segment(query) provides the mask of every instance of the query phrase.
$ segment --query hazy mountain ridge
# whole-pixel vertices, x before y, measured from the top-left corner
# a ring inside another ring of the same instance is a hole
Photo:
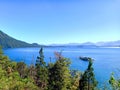
[[[12,48],[25,47],[38,47],[41,46],[35,43],[31,44],[30,44],[23,41],[17,40],[8,35],[1,31],[0,32],[0,45],[4,48]]]
[[[27,47],[38,47],[42,46],[53,47],[75,47],[73,46],[80,47],[120,47],[120,40],[116,41],[102,42],[93,43],[91,42],[79,43],[75,43],[61,44],[56,44],[44,45],[40,45],[36,43],[30,44],[23,41],[22,41],[15,39],[12,37],[8,35],[1,31],[0,32],[0,45],[4,48],[12,48]]]
[[[116,41],[112,41],[106,42],[100,42],[96,43],[97,46],[108,47],[120,47],[120,40]]]
[[[73,47],[71,46],[84,47],[120,47],[120,40],[116,41],[112,41],[106,42],[100,42],[94,43],[90,42],[80,43],[75,43],[61,44],[52,44],[48,46],[68,46]]]

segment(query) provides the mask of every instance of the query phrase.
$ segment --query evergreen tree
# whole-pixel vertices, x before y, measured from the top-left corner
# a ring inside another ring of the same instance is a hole
[[[21,67],[23,64],[23,62],[21,66],[21,62],[19,65],[20,66],[19,71],[16,70],[18,69],[16,69],[18,65],[16,64],[18,63],[10,61],[8,57],[4,55],[3,54],[1,47],[0,50],[0,90],[39,90],[37,86],[35,85],[31,79],[31,78],[26,77],[22,78],[24,77],[21,78],[19,73],[22,73],[24,75],[23,69],[25,68],[21,68]],[[26,67],[26,64],[24,64],[25,65]],[[22,69],[21,71],[20,68]]]
[[[36,70],[34,65],[32,64],[31,64],[28,69],[28,76],[33,80],[37,79],[36,78],[35,75],[36,77]]]
[[[49,70],[49,83],[48,90],[66,90],[70,89],[70,85],[71,81],[70,76],[69,66],[70,62],[69,59],[67,59],[63,57],[58,53],[56,53],[57,58],[57,62],[56,60],[55,64],[51,64]]]
[[[71,89],[69,90],[79,90],[79,83],[81,72],[77,70],[72,70],[70,71],[71,75],[71,88],[70,86]]]
[[[89,64],[87,69],[81,77],[80,81],[79,82],[79,89],[82,90],[94,90],[95,89],[97,85],[97,81],[95,80],[95,76],[93,70],[94,70],[92,66],[92,61],[93,61],[90,57],[89,59]]]
[[[109,83],[111,86],[112,90],[120,90],[120,79],[116,79],[114,76],[114,74],[112,74],[110,78]]]
[[[23,78],[27,77],[27,67],[25,63],[23,62],[18,62],[17,64],[17,68],[16,66],[18,72],[19,72],[20,77]]]
[[[36,81],[35,79],[37,86],[38,86],[42,89],[46,89],[47,87],[48,73],[47,67],[45,61],[44,62],[43,48],[41,48],[39,52],[39,55],[41,55],[37,57],[36,64],[35,63],[36,71]]]

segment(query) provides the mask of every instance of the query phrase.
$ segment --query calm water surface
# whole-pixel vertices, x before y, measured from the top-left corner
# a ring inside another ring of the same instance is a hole
[[[50,62],[50,56],[53,63],[55,60],[54,52],[59,51],[57,52],[62,52],[62,55],[68,58],[70,58],[71,62],[70,68],[72,69],[76,69],[82,71],[83,71],[87,68],[88,62],[83,61],[79,60],[79,56],[85,56],[92,57],[94,60],[93,64],[94,70],[96,77],[96,78],[99,82],[99,84],[100,86],[108,81],[112,72],[118,73],[117,70],[120,69],[120,48],[82,48],[74,47],[68,48],[58,47],[55,47],[51,48],[44,48],[44,52],[45,60],[47,63]],[[30,65],[31,63],[35,63],[36,59],[36,57],[40,54],[38,53],[40,48],[16,48],[14,49],[4,49],[4,53],[9,56],[9,58],[15,61],[24,61],[26,64]]]

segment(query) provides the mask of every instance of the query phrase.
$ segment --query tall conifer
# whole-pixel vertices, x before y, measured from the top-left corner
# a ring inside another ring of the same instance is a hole
[[[48,72],[45,61],[44,62],[43,48],[41,48],[39,52],[39,56],[37,58],[35,66],[36,66],[36,81],[37,87],[38,85],[41,89],[45,90],[47,87],[48,73]]]
[[[49,86],[48,90],[69,90],[71,81],[69,80],[71,80],[70,77],[70,72],[69,67],[70,63],[69,59],[63,57],[58,53],[56,53],[57,61],[56,60],[55,64],[51,64],[50,68],[49,69]]]
[[[92,66],[93,63],[91,62],[93,61],[90,57],[88,61],[89,61],[89,63],[88,67],[82,76],[79,82],[79,89],[82,90],[94,90],[96,88],[97,84],[97,82],[95,78],[94,71],[93,73],[94,70]]]

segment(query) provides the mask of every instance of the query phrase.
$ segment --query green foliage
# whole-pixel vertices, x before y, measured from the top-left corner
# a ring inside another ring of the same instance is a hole
[[[81,72],[80,72],[76,70],[72,70],[70,71],[71,75],[71,89],[69,90],[79,90],[79,89],[78,86],[79,88],[79,83]]]
[[[29,77],[33,80],[35,81],[36,79],[36,71],[35,66],[31,64],[28,69],[28,77]]]
[[[10,61],[8,57],[4,56],[1,49],[0,50],[0,90],[38,90],[38,87],[34,84],[32,79],[30,78],[26,78],[28,77],[21,78],[19,73],[20,71],[20,69],[16,70],[17,66],[17,63],[15,62]],[[21,67],[20,64],[19,66]],[[22,71],[21,72],[22,74]]]
[[[43,48],[41,48],[39,52],[40,57],[39,55],[37,58],[36,63],[35,67],[36,65],[36,81],[35,79],[37,86],[38,86],[42,89],[47,89],[48,75],[48,71],[45,61],[44,62]]]
[[[109,82],[112,88],[112,90],[120,90],[120,79],[115,79],[114,74],[112,74],[110,78]]]
[[[39,56],[37,58],[35,65],[30,65],[29,67],[23,62],[18,62],[18,63],[10,61],[8,57],[3,55],[3,53],[1,49],[0,50],[0,90],[79,90],[79,82],[80,84],[80,90],[94,90],[97,84],[95,80],[92,65],[92,61],[90,60],[88,67],[84,74],[83,74],[81,78],[80,77],[81,73],[80,72],[75,70],[71,70],[69,69],[70,61],[68,58],[65,58],[61,56],[61,54],[56,52],[55,54],[56,58],[56,62],[52,63],[49,63],[47,66],[44,60],[43,48],[41,48],[39,52]]]
[[[25,78],[27,75],[27,67],[25,63],[23,62],[18,62],[16,68],[19,73],[19,74],[21,78]]]
[[[92,61],[93,61],[90,57],[89,60],[89,64],[87,69],[82,76],[79,82],[79,89],[82,90],[95,90],[95,89],[97,85],[97,81],[95,80],[95,76],[93,70],[94,70],[92,66]]]
[[[48,90],[66,90],[70,89],[71,80],[70,77],[70,72],[69,67],[70,63],[69,59],[63,57],[58,53],[56,53],[57,60],[53,66],[52,64],[49,68],[49,85]]]

